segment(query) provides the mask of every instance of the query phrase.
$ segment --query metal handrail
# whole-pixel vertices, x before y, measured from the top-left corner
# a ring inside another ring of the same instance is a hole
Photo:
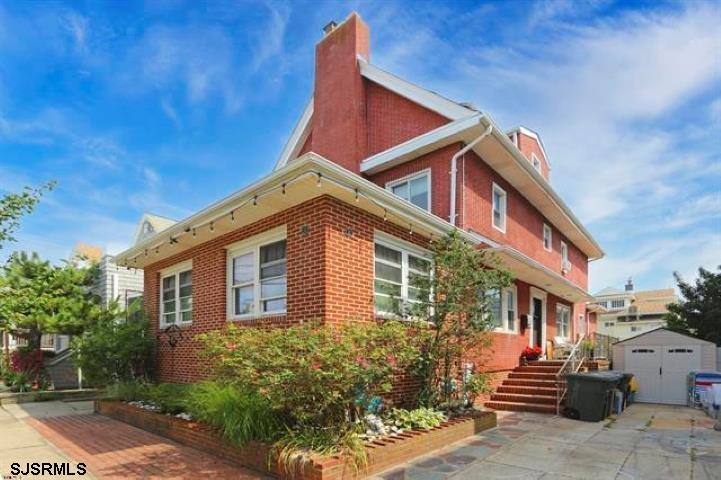
[[[576,365],[576,359],[579,355],[580,351],[580,346],[586,335],[581,334],[577,342],[573,347],[568,357],[559,370],[556,375],[556,409],[557,415],[560,415],[560,405],[567,392],[567,383],[562,380],[567,373],[575,373],[579,371],[585,360],[585,356],[581,357],[580,361]]]

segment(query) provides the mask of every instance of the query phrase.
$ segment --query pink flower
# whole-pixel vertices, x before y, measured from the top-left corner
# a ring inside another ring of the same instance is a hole
[[[368,363],[365,357],[359,355],[359,356],[356,357],[356,363],[361,366],[361,367],[366,368],[368,367]]]
[[[229,342],[225,344],[226,349],[230,350],[234,350],[237,349],[237,345],[238,344]]]
[[[315,370],[319,370],[321,369],[321,365],[318,363],[313,363],[311,366],[312,369]]]
[[[386,362],[392,367],[394,367],[398,364],[397,363],[395,356],[392,354],[388,354],[386,358]]]

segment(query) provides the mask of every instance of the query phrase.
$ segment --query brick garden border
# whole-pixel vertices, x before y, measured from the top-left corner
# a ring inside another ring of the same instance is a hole
[[[452,419],[430,430],[414,430],[376,440],[367,444],[368,458],[368,469],[358,474],[338,456],[313,458],[305,466],[300,478],[311,480],[342,480],[362,477],[380,472],[399,464],[441,448],[487,429],[495,427],[497,423],[495,412],[477,412],[469,416]],[[120,401],[96,400],[94,409],[98,413],[170,439],[184,445],[222,458],[227,461],[281,478],[285,477],[277,462],[269,462],[271,446],[260,442],[251,442],[240,448],[226,441],[216,432],[202,424],[144,410]]]

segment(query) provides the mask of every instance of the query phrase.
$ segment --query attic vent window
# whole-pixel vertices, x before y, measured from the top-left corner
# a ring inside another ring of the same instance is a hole
[[[541,163],[537,156],[536,157],[535,153],[531,153],[531,162],[535,170],[536,169],[540,174],[541,172]]]

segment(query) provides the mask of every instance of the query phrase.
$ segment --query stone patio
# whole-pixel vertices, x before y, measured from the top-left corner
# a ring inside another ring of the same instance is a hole
[[[696,480],[721,479],[721,432],[713,431],[713,421],[699,411],[683,407],[663,405],[636,404],[631,406],[619,417],[593,423],[570,420],[549,415],[520,412],[499,412],[499,427],[376,476],[375,480],[432,480],[450,478],[459,479],[591,479],[595,480],[616,479],[691,479]]]

